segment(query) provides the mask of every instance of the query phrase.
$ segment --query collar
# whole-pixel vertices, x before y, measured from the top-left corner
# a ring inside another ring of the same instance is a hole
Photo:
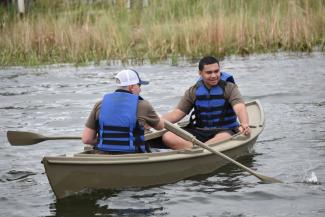
[[[117,89],[117,90],[114,91],[117,92],[122,92],[131,94],[135,95],[129,91],[121,89]],[[144,100],[143,99],[140,95],[139,98],[140,100]]]
[[[117,92],[122,92],[132,94],[134,93],[129,92],[131,91],[121,89],[118,89],[114,91]]]

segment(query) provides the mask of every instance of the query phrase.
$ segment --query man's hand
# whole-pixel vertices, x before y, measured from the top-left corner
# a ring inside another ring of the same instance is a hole
[[[242,134],[246,135],[249,135],[251,132],[251,130],[248,124],[242,124],[239,126],[239,130]]]

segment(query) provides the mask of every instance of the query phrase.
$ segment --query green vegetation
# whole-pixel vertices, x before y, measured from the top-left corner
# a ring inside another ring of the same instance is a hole
[[[174,64],[178,57],[196,58],[208,54],[223,56],[234,54],[246,54],[262,52],[293,51],[305,51],[310,52],[316,49],[323,51],[325,43],[325,0],[149,0],[149,6],[142,9],[140,0],[133,8],[127,9],[117,0],[119,4],[113,5],[107,1],[94,1],[99,3],[88,4],[76,3],[81,1],[47,0],[33,2],[30,6],[28,13],[21,19],[11,6],[0,6],[0,65],[30,65],[56,63],[86,63],[90,61],[97,63],[102,60],[113,59],[125,60],[130,59],[147,59],[154,61],[171,58]]]

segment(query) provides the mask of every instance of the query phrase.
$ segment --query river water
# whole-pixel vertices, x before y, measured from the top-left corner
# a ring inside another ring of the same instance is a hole
[[[85,121],[94,103],[101,98],[104,92],[114,90],[113,74],[124,67],[117,63],[94,66],[75,67],[70,65],[47,66],[35,68],[12,67],[0,69],[0,216],[141,216],[213,216],[240,217],[283,216],[302,217],[325,216],[325,59],[323,53],[314,53],[309,55],[280,53],[273,55],[260,55],[245,57],[228,57],[221,62],[222,69],[233,73],[243,96],[247,100],[259,99],[265,111],[266,126],[256,144],[254,155],[239,160],[240,162],[260,173],[283,180],[284,184],[262,184],[254,177],[229,164],[212,174],[157,187],[141,189],[131,189],[113,192],[98,192],[57,201],[47,180],[41,160],[44,155],[72,154],[83,151],[83,145],[78,141],[49,141],[30,146],[10,146],[6,137],[6,130],[20,130],[36,132],[46,135],[80,135]],[[182,61],[176,67],[168,63],[152,65],[148,64],[134,66],[140,73],[143,78],[151,81],[150,85],[142,87],[142,96],[150,101],[159,113],[164,113],[173,108],[187,87],[197,80],[197,63]]]

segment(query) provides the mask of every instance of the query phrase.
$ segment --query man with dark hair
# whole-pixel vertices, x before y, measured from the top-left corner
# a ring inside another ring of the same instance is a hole
[[[200,78],[198,82],[187,90],[176,107],[170,112],[164,115],[163,118],[173,123],[180,121],[184,117],[194,108],[194,110],[191,114],[190,123],[185,129],[192,134],[199,140],[208,144],[212,144],[229,138],[235,133],[240,132],[246,135],[250,135],[250,130],[248,122],[248,115],[244,101],[231,74],[220,71],[219,61],[215,58],[211,56],[206,56],[199,61],[199,72]],[[166,145],[173,149],[188,149],[192,148],[193,144],[170,132],[168,132],[163,135],[163,140]]]
[[[151,152],[144,140],[144,126],[147,125],[158,130],[163,129],[165,123],[159,117],[149,102],[141,98],[139,94],[141,91],[141,85],[149,84],[149,82],[141,80],[137,72],[131,69],[127,69],[119,72],[115,77],[118,88],[115,92],[106,94],[101,101],[96,103],[86,122],[82,137],[83,143],[93,145],[95,149],[101,152],[123,153],[142,152]]]

